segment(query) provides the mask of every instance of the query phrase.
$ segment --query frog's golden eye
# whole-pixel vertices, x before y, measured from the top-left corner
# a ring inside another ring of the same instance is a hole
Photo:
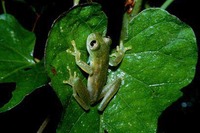
[[[95,50],[99,49],[99,46],[98,41],[94,40],[93,39],[90,43],[90,48],[91,50]]]

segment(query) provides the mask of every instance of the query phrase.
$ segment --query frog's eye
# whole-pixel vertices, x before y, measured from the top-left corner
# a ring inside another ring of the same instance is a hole
[[[99,47],[98,41],[94,40],[93,39],[90,43],[90,49],[93,50],[97,50]]]

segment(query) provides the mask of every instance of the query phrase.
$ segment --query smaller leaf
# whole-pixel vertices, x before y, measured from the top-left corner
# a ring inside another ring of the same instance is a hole
[[[13,95],[9,102],[6,104],[1,108],[0,107],[0,112],[2,112],[7,111],[11,109],[20,103],[27,95],[32,93],[33,91],[46,84],[47,82],[48,84],[48,79],[44,68],[44,64],[42,60],[41,62],[34,65],[28,68],[21,70],[17,71],[14,75],[13,73],[10,77],[7,77],[8,80],[12,82],[16,82],[16,87],[12,94]]]
[[[1,61],[0,70],[1,70],[0,75],[0,81],[5,79],[7,76],[11,75],[17,71],[21,69],[25,68],[31,65],[35,64],[32,56],[35,42],[35,36],[33,33],[26,30],[21,26],[13,16],[6,14],[2,14],[4,15],[0,15],[0,35],[1,33],[0,40],[0,63]]]
[[[30,32],[23,28],[13,16],[6,14],[2,14],[4,15],[0,15],[0,35],[1,33],[0,40],[0,64],[1,62],[0,69],[0,83],[10,82],[15,83],[16,83],[16,87],[14,91],[13,92],[13,96],[10,101],[1,108],[0,107],[0,112],[3,112],[8,110],[11,109],[17,105],[23,100],[25,96],[29,94],[39,87],[47,83],[48,79],[44,69],[44,64],[42,60],[40,63],[35,64],[32,53],[33,53],[34,46],[35,42],[35,35],[31,32]]]

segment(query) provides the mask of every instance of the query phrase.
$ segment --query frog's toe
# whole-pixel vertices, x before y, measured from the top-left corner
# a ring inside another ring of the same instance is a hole
[[[132,49],[132,46],[127,46],[129,47],[125,47],[125,51],[127,51]]]
[[[76,55],[76,53],[70,49],[67,49],[66,52],[74,56]]]
[[[63,80],[63,81],[64,84],[68,84],[72,86],[73,86],[74,77],[72,76],[70,76],[68,80]]]
[[[72,85],[72,80],[73,82],[74,76],[72,74],[71,70],[69,66],[67,66],[67,69],[69,73],[69,79],[68,80],[64,80],[63,83]],[[75,73],[75,75],[76,75],[76,74]]]

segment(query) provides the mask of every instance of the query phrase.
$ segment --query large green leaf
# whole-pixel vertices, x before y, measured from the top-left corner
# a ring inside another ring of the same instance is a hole
[[[29,94],[37,88],[47,83],[47,76],[45,73],[44,69],[43,62],[37,63],[34,62],[32,53],[33,53],[34,46],[35,42],[35,36],[33,33],[26,30],[22,27],[14,17],[8,14],[2,14],[4,15],[0,15],[0,35],[1,33],[0,40],[0,64],[1,62],[0,69],[0,83],[7,82],[12,82],[16,83],[16,87],[14,91],[13,92],[13,96],[9,102],[5,104],[1,109],[0,107],[0,112],[6,111],[14,107],[20,103],[24,98],[25,96]]]
[[[54,89],[61,101],[64,108],[63,117],[57,130],[58,133],[69,132],[87,132],[91,133],[98,132],[134,132],[138,133],[143,132],[153,133],[156,132],[158,118],[162,111],[175,101],[182,95],[181,88],[189,84],[193,80],[197,58],[197,52],[195,36],[191,28],[164,10],[160,9],[148,9],[143,11],[130,21],[128,31],[128,38],[124,42],[124,46],[132,46],[131,50],[127,52],[123,60],[118,69],[110,69],[108,77],[108,81],[113,80],[117,77],[123,77],[123,82],[118,92],[109,104],[105,111],[101,113],[99,113],[94,105],[89,112],[85,112],[72,97],[72,89],[70,86],[63,84],[63,80],[69,79],[69,74],[67,70],[68,65],[72,70],[77,72],[80,77],[86,82],[86,78],[75,63],[74,57],[66,52],[67,48],[72,48],[71,44],[71,40],[75,40],[78,48],[82,54],[81,59],[87,62],[88,56],[85,45],[86,39],[89,34],[93,32],[98,32],[103,33],[106,29],[107,24],[106,17],[98,4],[92,4],[90,5],[84,5],[76,7],[66,13],[55,22],[49,35],[46,48],[46,68],[51,79],[51,83]]]
[[[180,90],[191,82],[194,76],[197,59],[197,48],[196,39],[193,30],[187,25],[174,16],[171,15],[164,10],[157,8],[144,10],[129,23],[128,36],[127,40],[124,42],[126,46],[132,46],[132,50],[127,53],[120,67],[116,72],[112,72],[113,75],[124,75],[124,83],[117,95],[111,102],[108,109],[104,112],[102,120],[103,122],[103,127],[109,132],[113,131],[122,132],[145,132],[152,133],[156,132],[158,118],[163,110],[179,98],[183,94]],[[115,116],[115,118],[111,117]]]

